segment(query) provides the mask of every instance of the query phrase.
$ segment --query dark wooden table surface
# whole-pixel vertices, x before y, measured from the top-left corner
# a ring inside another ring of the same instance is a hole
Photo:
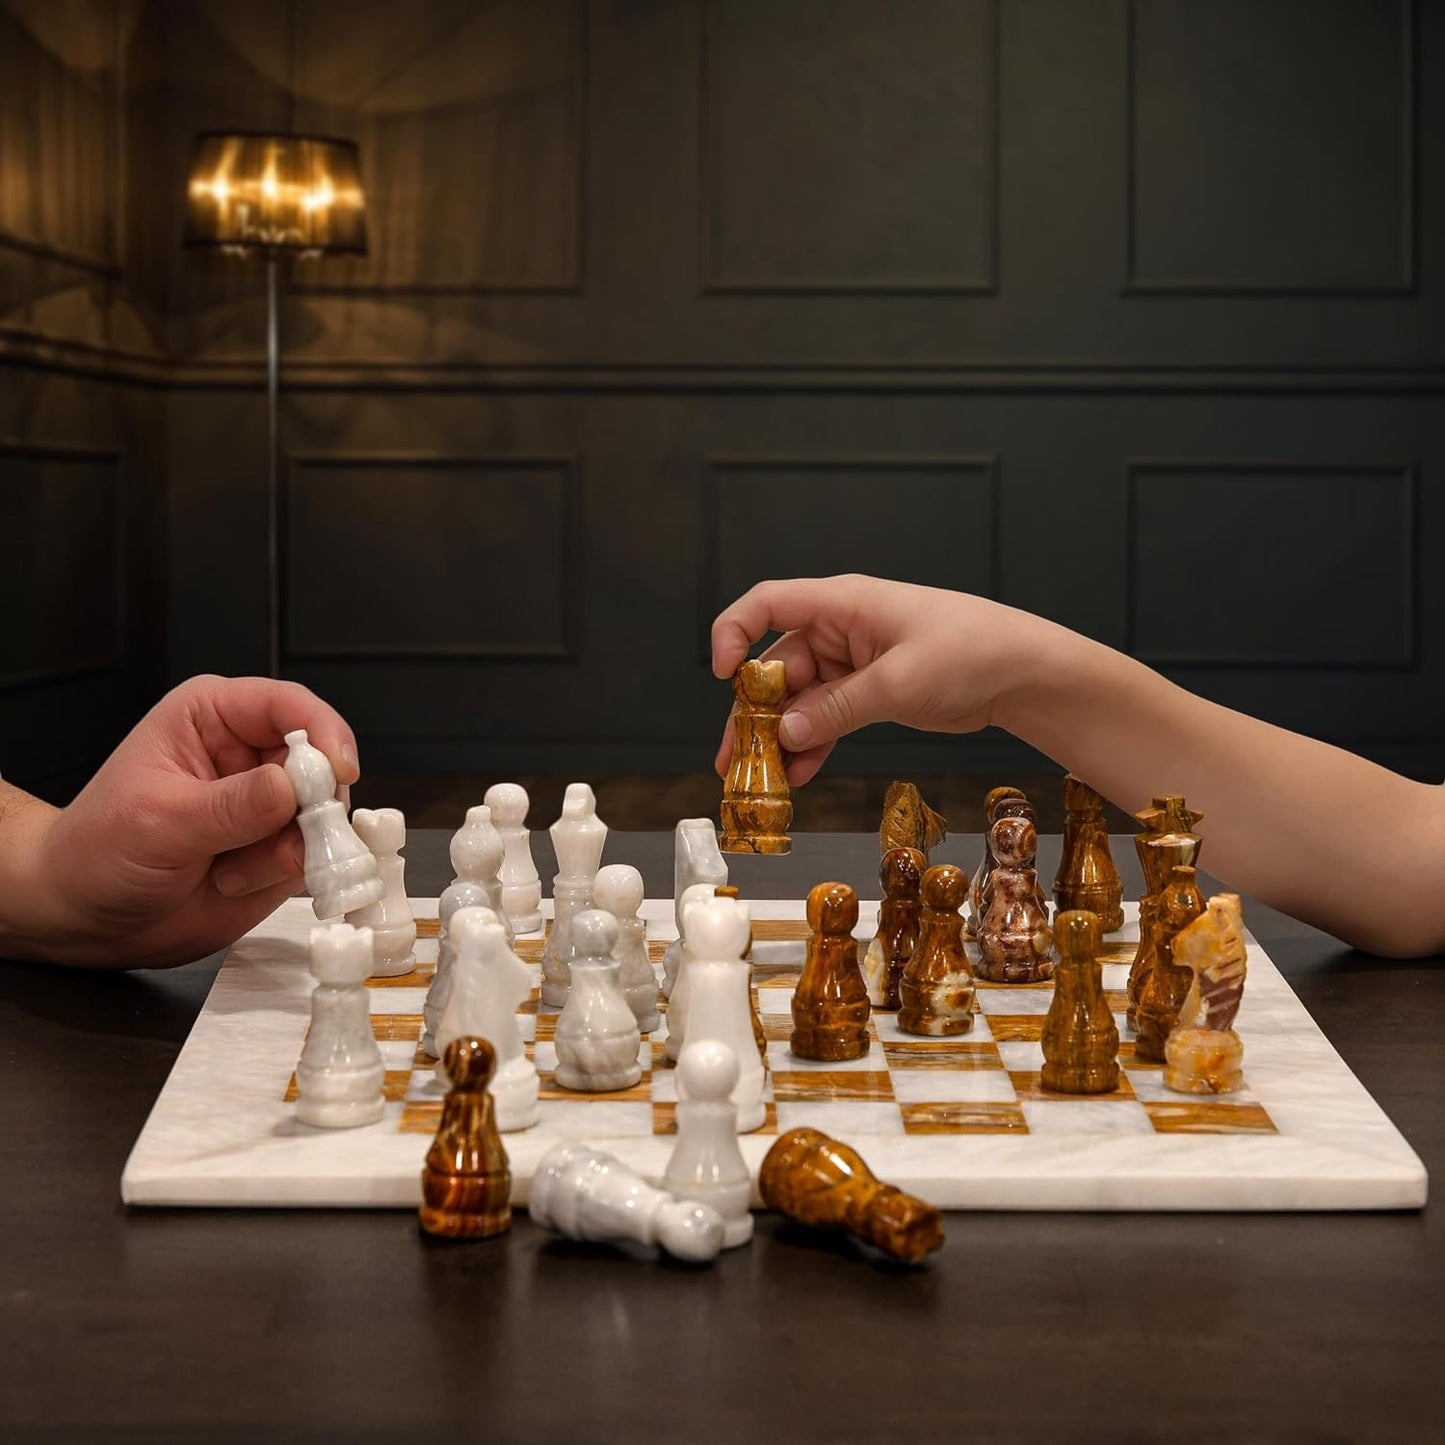
[[[121,1169],[220,963],[216,957],[178,971],[96,976],[0,962],[0,1438],[425,1440],[439,1426],[489,1440],[790,1441],[1144,1440],[1440,1440],[1445,1434],[1445,1235],[1437,1207],[1400,1214],[1222,1215],[949,1214],[945,1249],[919,1270],[894,1268],[860,1246],[806,1233],[761,1214],[754,1243],[701,1270],[557,1240],[519,1217],[509,1237],[471,1246],[424,1239],[409,1212],[126,1210],[118,1200]],[[1337,1048],[1440,1180],[1445,1179],[1445,965],[1372,960],[1260,906],[1246,918]],[[733,860],[744,896],[797,896],[823,878],[841,878],[872,894],[877,842],[866,836],[798,835],[791,858]],[[605,857],[642,867],[650,896],[671,894],[671,835],[613,834]],[[422,833],[408,847],[410,891],[434,895],[449,880],[445,833]],[[936,850],[936,860],[973,864],[980,841],[961,837]],[[1130,897],[1139,877],[1127,839],[1114,842]],[[1040,865],[1050,879],[1058,840],[1044,839]],[[539,867],[551,876],[546,834],[535,837]]]

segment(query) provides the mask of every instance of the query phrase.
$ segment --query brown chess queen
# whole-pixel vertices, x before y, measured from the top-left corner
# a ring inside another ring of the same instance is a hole
[[[784,662],[755,660],[745,661],[734,674],[734,748],[726,779],[721,813],[722,833],[719,845],[723,851],[786,855],[791,847],[788,831],[792,820],[792,806],[778,732],[786,686]]]

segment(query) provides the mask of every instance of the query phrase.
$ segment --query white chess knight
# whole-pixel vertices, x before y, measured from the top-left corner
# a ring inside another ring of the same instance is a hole
[[[479,1036],[491,1043],[497,1063],[488,1091],[494,1098],[497,1127],[502,1133],[525,1129],[536,1123],[538,1117],[539,1079],[533,1062],[526,1057],[516,1010],[531,995],[530,970],[512,951],[493,910],[463,907],[454,914],[450,926],[456,953],[449,993],[435,1032],[440,1054],[456,1037]],[[451,1082],[440,1059],[436,1067],[438,1081],[447,1088]]]
[[[531,853],[530,834],[525,822],[530,800],[525,789],[517,783],[498,783],[487,789],[483,801],[491,810],[492,820],[503,839],[504,856],[500,871],[503,912],[516,933],[536,932],[542,927],[540,878]]]
[[[644,898],[644,884],[640,871],[628,864],[612,864],[599,869],[593,884],[593,906],[614,916],[619,936],[611,954],[619,967],[618,984],[636,1019],[641,1033],[649,1033],[660,1025],[657,977],[647,951],[645,921],[637,915]]]
[[[749,966],[744,957],[751,932],[747,905],[729,897],[692,904],[689,914],[689,958],[686,966],[687,1004],[685,1041],[680,1054],[677,1078],[679,1100],[689,1099],[687,1062],[693,1050],[714,1041],[726,1044],[735,1056],[736,1081],[731,1092],[737,1132],[750,1132],[764,1125],[766,1073],[753,1034]]]
[[[348,822],[344,804],[336,797],[336,779],[331,763],[322,752],[309,742],[306,730],[298,729],[284,735],[289,750],[284,769],[295,791],[305,852],[305,880],[317,919],[339,919],[343,915],[381,901],[386,887],[378,872],[376,859]]]
[[[706,881],[688,886],[684,891],[678,909],[681,931],[681,952],[668,1005],[665,1056],[675,1063],[679,1060],[686,1036],[690,1006],[688,976],[692,957],[692,946],[689,932],[692,912],[697,906],[716,901],[714,886]]]
[[[721,1040],[707,1039],[688,1046],[679,1065],[679,1087],[686,1086],[687,1097],[676,1105],[677,1139],[664,1173],[663,1186],[680,1198],[691,1198],[715,1208],[724,1220],[724,1248],[731,1248],[747,1243],[753,1235],[753,1222],[749,1208],[750,1174],[737,1141],[736,1111],[729,1097],[738,1079],[738,1054]],[[748,1050],[757,1055],[749,1037]]]
[[[664,975],[661,994],[670,1000],[681,963],[683,930],[682,903],[684,894],[691,885],[706,883],[714,889],[728,883],[728,868],[719,847],[717,835],[713,822],[707,818],[681,819],[676,825],[674,839],[674,923],[679,936],[668,945],[663,957]]]
[[[597,815],[595,795],[589,784],[572,782],[566,789],[561,817],[549,829],[558,863],[558,872],[554,879],[554,919],[543,950],[541,1000],[546,1004],[559,1007],[567,1002],[570,985],[570,962],[572,955],[571,923],[575,914],[591,906],[593,880],[597,872],[609,828]]]
[[[487,914],[487,921],[497,922],[496,916],[487,905],[487,893],[479,884],[466,880],[458,880],[447,887],[438,900],[438,956],[435,970],[423,1003],[423,1031],[420,1042],[423,1051],[439,1059],[441,1053],[436,1042],[436,1029],[450,993],[456,954],[455,947],[450,934],[450,922],[459,909],[475,907]]]
[[[371,927],[374,937],[373,977],[396,977],[410,972],[415,965],[414,949],[417,932],[405,885],[405,862],[399,854],[406,841],[405,815],[394,807],[376,810],[355,809],[351,820],[354,831],[374,856],[385,891],[380,901],[347,914],[347,922],[359,927]]]
[[[627,1240],[659,1246],[678,1259],[699,1262],[713,1260],[723,1246],[725,1222],[712,1206],[692,1200],[681,1200],[647,1182],[612,1156],[583,1143],[564,1143],[554,1146],[538,1162],[531,1185],[527,1208],[535,1222],[579,1241],[600,1243]]]
[[[504,912],[499,872],[504,856],[504,842],[492,819],[490,808],[484,804],[469,808],[463,825],[452,838],[449,849],[449,856],[456,874],[453,882],[466,881],[479,885],[486,893],[486,906],[496,914],[506,933],[510,945],[513,939],[513,929]]]
[[[617,984],[618,966],[611,957],[617,937],[617,924],[610,914],[596,909],[585,909],[571,920],[574,945],[569,998],[557,1021],[554,1038],[557,1057],[555,1080],[559,1087],[581,1092],[608,1092],[630,1088],[641,1080],[641,1035],[634,1015]]]
[[[372,1123],[383,1117],[384,1064],[372,1027],[366,980],[372,975],[373,931],[340,922],[312,929],[310,936],[310,971],[318,981],[311,997],[311,1024],[296,1068],[297,1088],[296,1115],[300,1123],[327,1128],[349,1128]]]

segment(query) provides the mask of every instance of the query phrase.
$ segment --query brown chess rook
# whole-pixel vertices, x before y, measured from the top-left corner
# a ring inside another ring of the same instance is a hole
[[[734,748],[726,779],[721,813],[722,833],[719,845],[723,851],[781,855],[790,852],[791,799],[778,732],[786,686],[784,662],[753,660],[743,662],[734,674]]]
[[[987,909],[977,928],[980,959],[976,971],[979,977],[998,983],[1042,982],[1053,975],[1052,940],[1046,904],[1041,901],[1034,861],[1037,840],[1034,825],[1025,817],[1001,816],[990,831],[990,847],[998,862],[989,880]]]
[[[959,910],[966,896],[969,881],[959,868],[945,864],[933,867],[923,876],[921,888],[922,915],[918,943],[901,980],[898,1025],[905,1032],[925,1036],[953,1036],[970,1031],[974,1022],[975,984],[962,939],[963,920]]]
[[[508,1161],[495,1121],[493,1099],[486,1090],[496,1068],[493,1046],[483,1038],[464,1036],[450,1042],[442,1060],[452,1085],[443,1104],[440,1125],[425,1160],[421,1178],[423,1199],[419,1214],[420,1227],[431,1234],[453,1238],[486,1238],[508,1231],[511,1225],[511,1179]]]
[[[871,978],[876,972],[878,984],[869,995],[875,1009],[896,1010],[900,1005],[900,985],[904,972],[916,949],[920,936],[920,889],[926,861],[924,852],[914,847],[898,846],[888,850],[882,857],[879,874],[883,897],[879,910],[877,932],[868,949],[867,966]]]
[[[870,1007],[852,932],[858,918],[858,899],[853,889],[844,883],[830,882],[814,886],[807,900],[807,920],[812,931],[802,972],[792,1000],[793,1029],[790,1042],[791,1052],[801,1058],[817,1061],[844,1061],[863,1057],[870,1047],[867,1029]]]
[[[903,847],[917,850],[924,855],[926,868],[930,850],[947,837],[945,820],[924,802],[916,785],[908,782],[893,781],[886,791],[880,830],[880,853],[885,855],[894,848]]]
[[[1142,989],[1136,1013],[1135,1058],[1164,1064],[1166,1040],[1178,1023],[1180,1012],[1195,980],[1192,970],[1173,961],[1174,938],[1205,911],[1205,903],[1196,881],[1196,869],[1187,865],[1174,866],[1156,901],[1156,948],[1153,966]]]
[[[1000,808],[1004,803],[1024,804],[1030,820],[1037,823],[1023,790],[1010,786],[1000,786],[992,789],[986,794],[984,802],[984,845],[983,856],[971,879],[967,902],[966,935],[971,938],[976,937],[977,925],[985,909],[984,891],[990,874],[996,864],[990,844],[991,829],[1000,815]]]
[[[1059,912],[1081,909],[1096,913],[1105,934],[1123,928],[1123,883],[1110,851],[1101,795],[1071,773],[1064,780],[1065,823],[1060,865],[1054,881],[1054,899]]]
[[[811,1128],[797,1128],[778,1138],[762,1162],[758,1184],[764,1204],[807,1226],[843,1230],[874,1245],[896,1259],[915,1264],[944,1243],[940,1210],[877,1179],[854,1149]]]
[[[1135,837],[1135,842],[1145,880],[1145,891],[1140,900],[1140,937],[1127,982],[1127,1024],[1136,1029],[1139,1001],[1158,957],[1160,931],[1159,914],[1159,897],[1174,867],[1180,865],[1196,865],[1202,841],[1191,833],[1146,833]]]
[[[1070,1094],[1093,1094],[1113,1091],[1118,1085],[1118,1030],[1102,987],[1101,970],[1097,957],[1101,939],[1100,919],[1091,911],[1068,909],[1056,918],[1054,934],[1059,956],[1055,973],[1055,991],[1041,1036],[1044,1059],[1041,1077],[1044,1088]]]
[[[750,929],[748,945],[744,956],[748,962],[749,999],[753,1037],[765,1070],[767,1069],[767,1043],[765,1030],[759,1014],[757,995],[752,983],[753,976],[752,963],[753,937]],[[735,885],[716,885],[714,891],[716,897],[738,899],[741,891]]]

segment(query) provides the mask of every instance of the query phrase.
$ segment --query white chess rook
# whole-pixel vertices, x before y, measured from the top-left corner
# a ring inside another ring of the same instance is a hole
[[[574,915],[591,906],[593,880],[597,872],[608,830],[606,824],[597,817],[594,791],[586,783],[571,783],[565,791],[562,814],[549,830],[560,869],[554,879],[554,919],[543,950],[541,1000],[547,1005],[559,1007],[566,1004],[570,987],[570,964],[573,953],[571,926]]]
[[[311,1025],[296,1069],[297,1087],[296,1116],[301,1123],[326,1128],[349,1128],[372,1123],[383,1117],[384,1063],[373,1032],[366,979],[371,976],[373,941],[372,930],[336,923],[310,931],[310,971],[318,981],[311,997]]]
[[[689,1013],[689,992],[688,976],[693,955],[689,930],[692,911],[695,907],[716,901],[713,884],[701,882],[690,886],[685,890],[678,910],[681,926],[679,960],[668,1005],[665,1051],[667,1058],[675,1063],[679,1060],[685,1040]]]
[[[717,833],[711,818],[681,819],[675,826],[674,845],[674,923],[679,936],[664,952],[662,993],[664,998],[671,998],[682,956],[682,899],[687,889],[696,884],[707,883],[714,889],[728,883],[728,868],[719,847]]]
[[[557,1021],[555,1035],[557,1062],[554,1078],[559,1087],[581,1092],[610,1092],[630,1088],[641,1080],[641,1037],[636,1020],[617,984],[618,965],[610,957],[618,935],[614,918],[601,910],[589,909],[576,914],[572,927],[575,949],[571,967],[572,982],[568,1001]]]
[[[406,841],[405,815],[393,807],[378,810],[356,809],[351,819],[353,828],[374,857],[385,891],[380,901],[349,913],[346,921],[358,927],[371,927],[374,937],[373,977],[396,977],[410,972],[415,966],[414,948],[417,932],[405,885],[405,862],[399,854]]]
[[[645,920],[637,915],[644,898],[644,884],[640,871],[628,864],[612,864],[598,870],[593,887],[593,906],[611,914],[617,923],[618,937],[612,955],[619,968],[618,982],[643,1034],[649,1033],[660,1025],[657,977],[647,951]]]
[[[515,933],[529,933],[542,929],[542,916],[540,911],[541,883],[531,852],[529,831],[524,824],[530,801],[525,789],[517,783],[498,783],[489,788],[484,795],[484,802],[491,810],[492,820],[504,841],[504,856],[500,871],[503,910]]]
[[[739,1061],[737,1053],[722,1041],[710,1039],[688,1045],[679,1064],[679,1087],[686,1086],[687,1097],[676,1106],[677,1138],[664,1175],[663,1185],[679,1197],[695,1199],[716,1209],[724,1221],[724,1248],[732,1248],[750,1241],[754,1224],[749,1210],[750,1174],[737,1140],[736,1111],[729,1097],[738,1079]],[[749,1038],[748,1051],[756,1054]]]
[[[373,855],[348,823],[345,807],[336,796],[335,773],[325,754],[309,743],[307,733],[303,728],[284,735],[289,751],[284,767],[296,795],[305,853],[305,880],[317,919],[334,919],[380,901],[386,892]]]

